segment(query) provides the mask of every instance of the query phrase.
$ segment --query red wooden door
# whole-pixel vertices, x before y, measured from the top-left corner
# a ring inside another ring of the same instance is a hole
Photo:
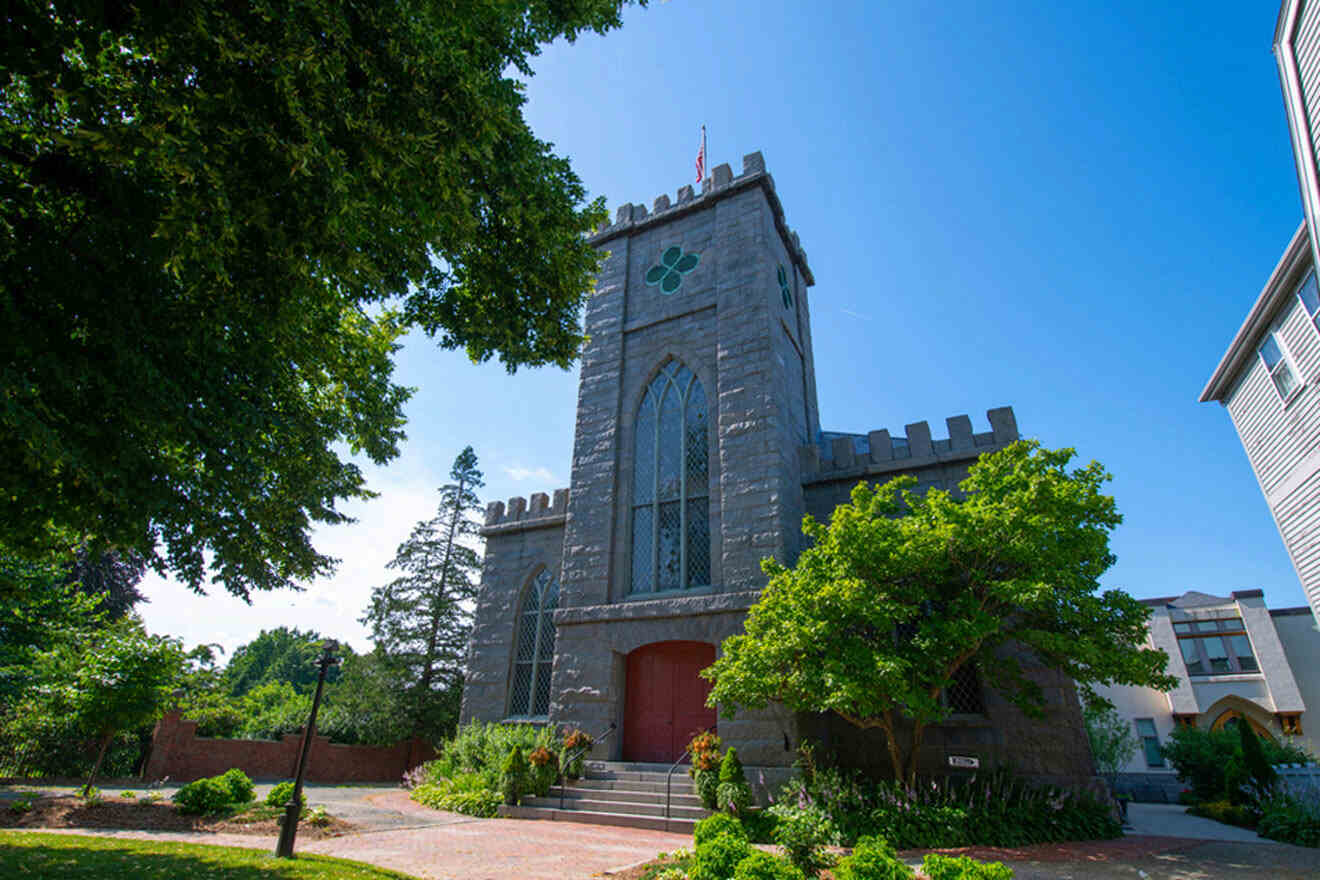
[[[696,673],[715,661],[715,647],[708,643],[674,641],[651,644],[635,650],[628,656],[624,728],[624,758],[631,761],[665,763],[678,759],[693,734],[716,725],[716,711],[704,706],[711,685]]]

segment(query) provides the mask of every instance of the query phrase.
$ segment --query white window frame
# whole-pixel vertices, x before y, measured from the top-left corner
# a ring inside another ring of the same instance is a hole
[[[1305,381],[1280,333],[1281,325],[1277,325],[1268,331],[1266,337],[1261,342],[1257,349],[1257,354],[1260,364],[1265,368],[1268,380],[1278,396],[1286,407],[1298,396],[1305,386]],[[1293,388],[1286,396],[1280,391],[1278,383],[1274,380],[1274,370],[1270,368],[1263,352],[1264,347],[1272,339],[1280,353],[1280,359],[1278,363],[1284,365],[1291,373],[1296,383]]]
[[[1306,275],[1296,288],[1295,295],[1316,331],[1320,334],[1320,284],[1313,269],[1307,271]],[[1311,310],[1302,296],[1302,292],[1309,282],[1317,296],[1317,305],[1315,311]]]

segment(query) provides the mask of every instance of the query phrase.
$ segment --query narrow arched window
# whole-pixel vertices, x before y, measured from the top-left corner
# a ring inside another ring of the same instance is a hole
[[[513,681],[509,712],[511,716],[539,717],[548,715],[550,695],[550,682],[555,640],[555,629],[552,618],[558,602],[558,583],[544,568],[534,579],[525,592],[518,612]]]
[[[639,408],[636,423],[632,532],[632,594],[686,589],[710,584],[709,484],[707,425],[709,412],[702,384],[688,368],[674,359],[666,363],[648,387]]]

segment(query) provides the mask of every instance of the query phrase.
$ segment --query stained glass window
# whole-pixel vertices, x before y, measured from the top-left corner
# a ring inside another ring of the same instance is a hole
[[[673,360],[666,363],[649,386],[639,407],[636,426],[632,532],[632,594],[688,589],[710,584],[708,408],[702,384],[683,363]]]
[[[513,716],[539,717],[548,716],[550,690],[550,678],[554,653],[555,629],[552,618],[558,602],[558,584],[549,571],[543,569],[532,582],[523,597],[517,620],[517,638],[509,714]]]

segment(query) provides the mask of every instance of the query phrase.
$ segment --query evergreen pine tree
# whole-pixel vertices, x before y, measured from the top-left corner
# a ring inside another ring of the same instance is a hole
[[[440,489],[441,498],[436,518],[417,523],[407,541],[400,545],[389,567],[403,573],[395,581],[373,589],[371,602],[361,622],[371,627],[372,637],[400,677],[414,735],[438,737],[456,726],[462,685],[462,666],[471,625],[471,604],[475,597],[480,558],[474,546],[479,539],[479,523],[472,517],[481,505],[474,491],[484,485],[474,451],[468,446],[457,457],[449,475],[453,481]]]

